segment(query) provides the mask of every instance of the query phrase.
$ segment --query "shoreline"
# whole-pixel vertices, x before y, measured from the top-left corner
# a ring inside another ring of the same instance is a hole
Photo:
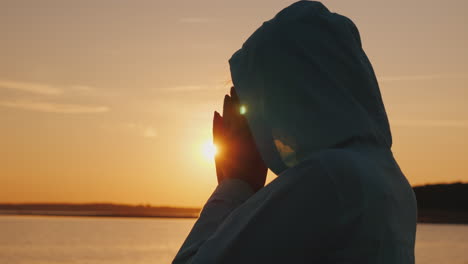
[[[199,215],[197,214],[176,214],[172,215],[158,214],[132,214],[126,213],[104,212],[91,212],[55,211],[38,211],[30,210],[32,211],[12,210],[0,210],[0,216],[43,216],[66,217],[82,217],[105,218],[141,218],[146,219],[150,218],[181,219],[197,219]],[[418,213],[418,223],[431,224],[449,224],[468,225],[468,213],[456,213],[440,211],[423,211]]]
[[[147,219],[152,218],[175,219],[197,219],[199,216],[181,216],[159,215],[136,215],[114,214],[97,214],[99,215],[93,214],[66,214],[52,213],[54,212],[48,213],[6,213],[0,212],[0,217],[7,216],[34,216],[45,217],[49,216],[54,217],[76,217],[99,218],[136,218]]]

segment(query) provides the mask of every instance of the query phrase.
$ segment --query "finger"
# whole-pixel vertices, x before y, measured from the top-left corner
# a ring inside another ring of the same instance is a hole
[[[227,108],[228,106],[228,101],[230,100],[230,96],[229,95],[225,95],[223,103],[223,111],[222,115],[225,117],[228,110]]]
[[[218,144],[218,148],[221,144],[221,140],[223,133],[223,119],[216,110],[214,113],[213,122],[213,142],[214,144]],[[218,155],[215,155],[215,166],[218,183],[219,183],[224,179],[224,175],[222,171],[222,162]]]
[[[229,134],[232,126],[233,116],[233,108],[231,100],[231,97],[228,95],[226,95],[224,99],[223,112],[223,120],[225,131],[225,132]]]

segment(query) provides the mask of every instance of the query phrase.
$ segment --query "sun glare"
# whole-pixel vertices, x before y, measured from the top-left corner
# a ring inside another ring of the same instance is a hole
[[[213,160],[218,151],[217,146],[213,143],[210,141],[208,141],[204,143],[202,147],[202,152],[205,158],[209,160]]]

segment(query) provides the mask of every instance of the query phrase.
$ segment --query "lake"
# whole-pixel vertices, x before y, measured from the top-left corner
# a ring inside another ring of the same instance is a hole
[[[68,264],[72,263],[101,264],[139,264],[170,263],[195,221],[194,219],[135,218],[103,218],[81,217],[51,217],[29,216],[0,216],[0,264]],[[443,225],[419,224],[418,228],[416,250],[416,264],[438,264],[442,263],[459,264],[468,264],[468,225]]]

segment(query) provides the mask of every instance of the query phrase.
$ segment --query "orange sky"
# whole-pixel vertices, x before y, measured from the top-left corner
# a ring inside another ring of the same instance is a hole
[[[202,145],[210,139],[212,111],[221,109],[223,96],[229,86],[230,75],[227,61],[253,31],[292,1],[270,0],[204,1],[139,1],[3,0],[0,4],[0,202],[99,202],[150,203],[156,205],[201,206],[216,185],[213,163],[202,156]],[[461,0],[433,1],[385,1],[359,0],[355,1],[323,1],[331,10],[351,17],[360,29],[364,47],[377,73],[393,131],[395,156],[412,184],[461,181],[468,181],[468,51],[467,2]]]

